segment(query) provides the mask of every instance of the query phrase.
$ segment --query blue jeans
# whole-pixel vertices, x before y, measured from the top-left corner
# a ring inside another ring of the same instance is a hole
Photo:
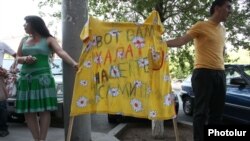
[[[6,130],[4,131],[8,130],[7,119],[8,114],[7,109],[6,100],[4,101],[0,101],[0,131],[3,131]]]

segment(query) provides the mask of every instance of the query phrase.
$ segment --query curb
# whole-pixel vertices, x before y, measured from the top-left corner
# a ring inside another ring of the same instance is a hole
[[[127,129],[129,125],[126,123],[121,123],[119,124],[107,133],[108,134],[97,132],[91,132],[91,141],[121,141],[116,137],[120,137],[119,136],[124,130],[126,130],[126,127]],[[193,126],[191,122],[181,121],[177,121],[177,123],[184,124],[184,125]]]
[[[176,121],[179,123],[186,125],[193,126],[192,122],[180,121]]]
[[[119,136],[123,130],[124,131],[128,126],[128,124],[126,123],[121,123],[114,128],[108,132],[108,135],[115,136]]]
[[[107,133],[108,134],[97,132],[91,132],[91,141],[121,141],[116,137],[118,136],[126,129],[128,124],[124,123],[121,123],[119,124]]]

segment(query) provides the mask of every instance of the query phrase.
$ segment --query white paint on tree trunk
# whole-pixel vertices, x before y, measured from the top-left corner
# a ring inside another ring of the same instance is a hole
[[[161,120],[152,120],[152,136],[157,139],[161,139],[164,138],[164,122]]]

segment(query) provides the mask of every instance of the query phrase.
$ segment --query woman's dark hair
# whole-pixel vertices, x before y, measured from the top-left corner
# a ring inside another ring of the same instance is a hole
[[[220,6],[224,5],[224,3],[228,1],[229,2],[230,2],[231,4],[232,0],[215,0],[212,4],[210,10],[210,15],[213,15],[214,13],[215,6]]]
[[[44,20],[38,16],[33,16],[33,15],[31,16],[27,16],[23,19],[28,23],[29,23],[32,29],[33,30],[39,34],[43,37],[52,37],[52,36],[49,31],[46,25],[45,24]]]

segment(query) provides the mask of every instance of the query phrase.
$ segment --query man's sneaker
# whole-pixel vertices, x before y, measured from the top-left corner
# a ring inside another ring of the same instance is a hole
[[[9,131],[0,131],[0,137],[4,137],[8,135],[9,135]]]

